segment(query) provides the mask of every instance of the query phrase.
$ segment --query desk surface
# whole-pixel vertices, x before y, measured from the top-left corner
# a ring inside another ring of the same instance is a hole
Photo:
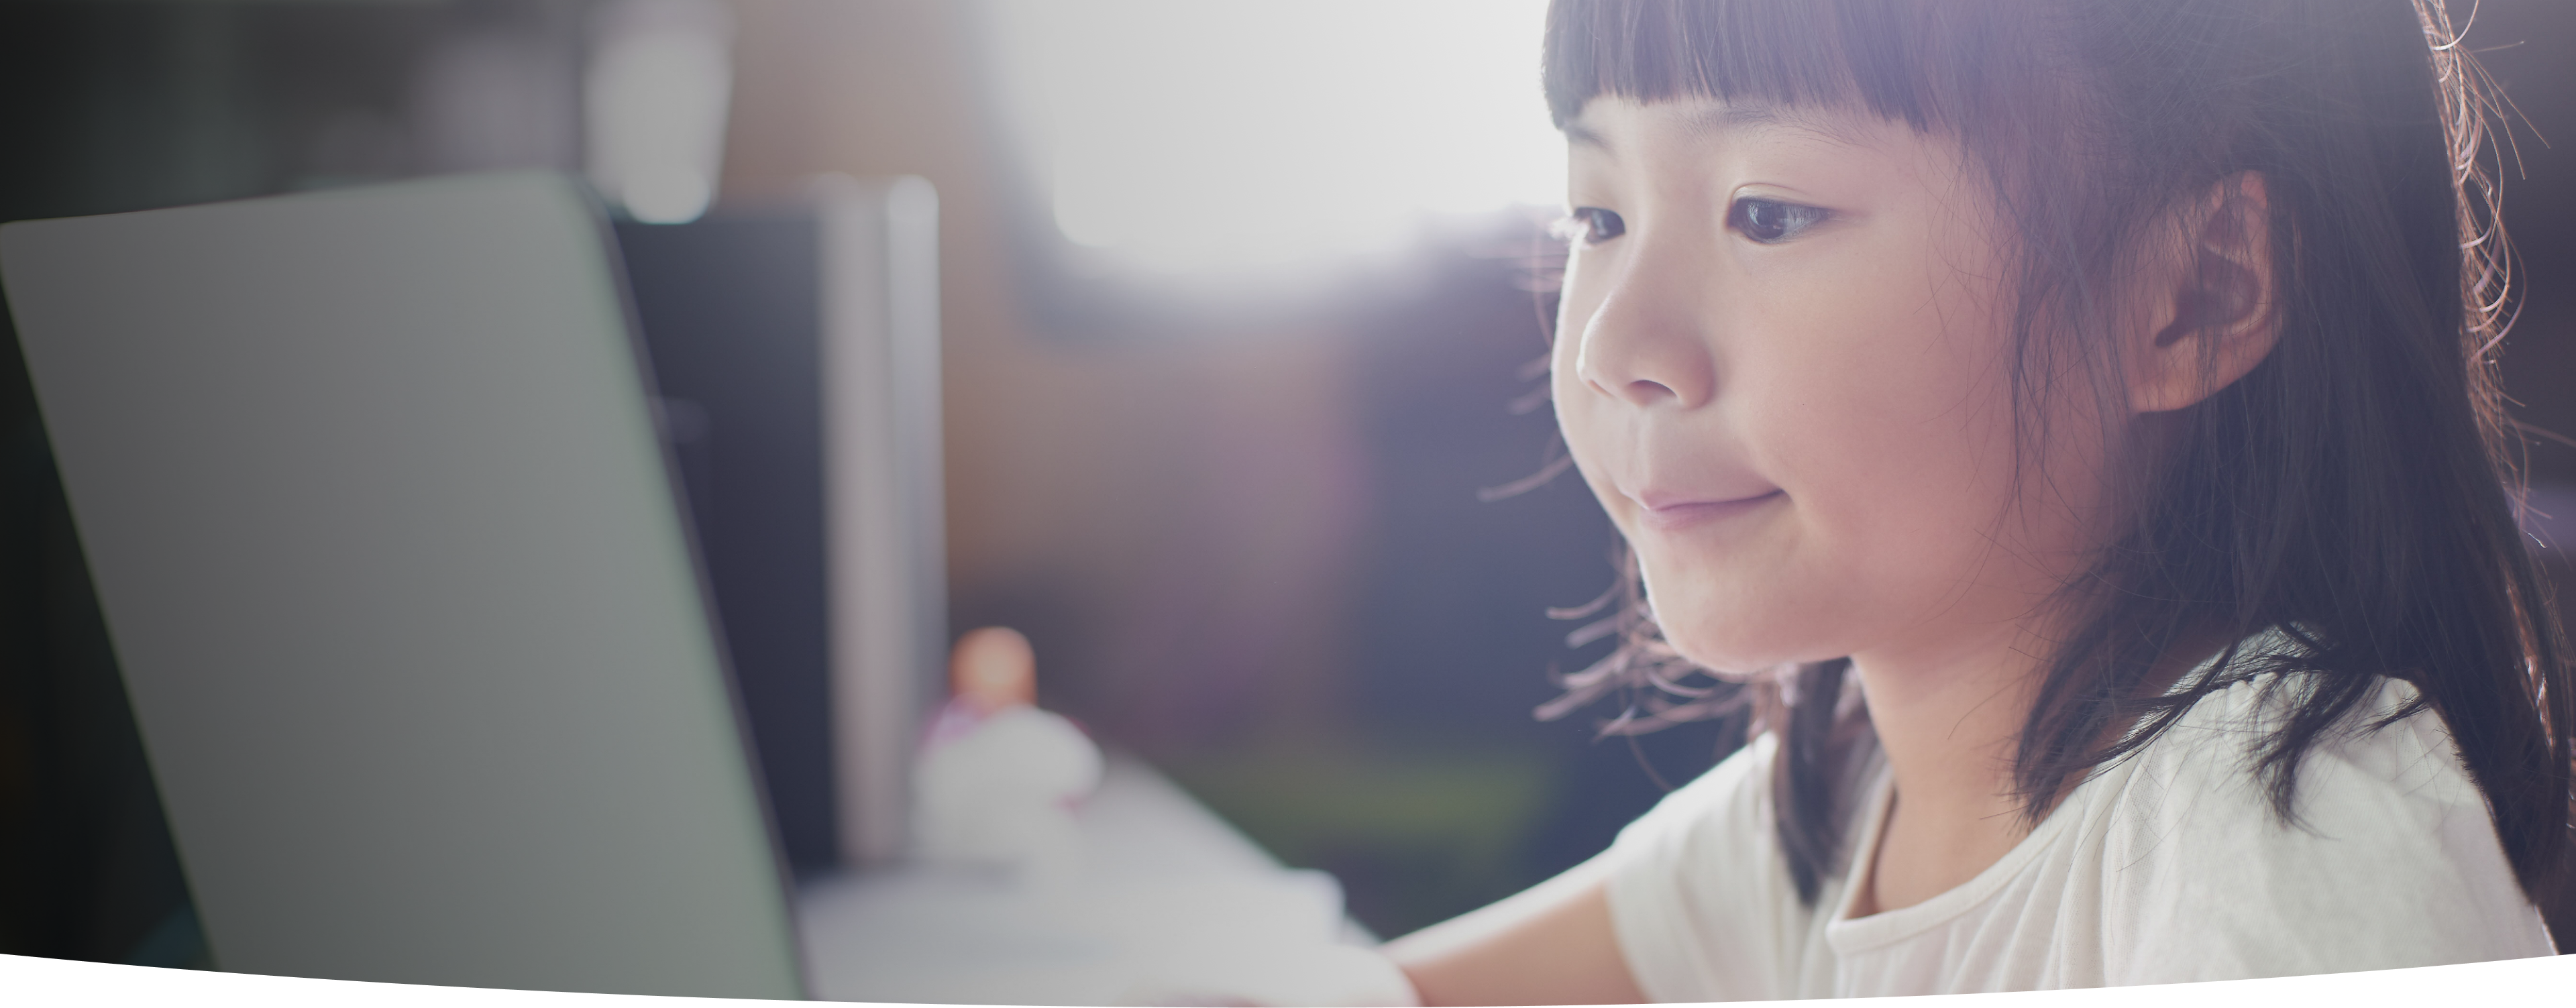
[[[1177,957],[1257,955],[1261,949],[1366,937],[1342,919],[1339,888],[1327,874],[1287,869],[1153,770],[1133,760],[1112,759],[1101,787],[1081,808],[1082,870],[1058,884],[1031,887],[999,874],[912,866],[833,877],[808,885],[799,895],[800,921],[815,993],[827,999],[937,1003],[1084,1005],[1130,1002],[1144,982]]]

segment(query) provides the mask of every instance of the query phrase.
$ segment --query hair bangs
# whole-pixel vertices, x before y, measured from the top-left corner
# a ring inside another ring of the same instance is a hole
[[[1924,131],[1942,119],[1920,53],[1933,25],[1925,7],[1820,0],[1804,3],[1763,0],[1604,0],[1552,5],[1544,48],[1544,88],[1554,121],[1561,128],[1576,118],[1589,100],[1606,94],[1646,102],[1686,97],[1797,106],[1856,107]]]

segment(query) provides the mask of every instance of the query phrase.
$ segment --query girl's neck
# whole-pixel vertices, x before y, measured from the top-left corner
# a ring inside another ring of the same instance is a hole
[[[1855,851],[1855,879],[1864,887],[1854,902],[1854,916],[1908,907],[1964,883],[1999,860],[2030,832],[2015,776],[2015,756],[2049,646],[2025,625],[1999,624],[1991,632],[1953,636],[1938,644],[1853,656],[1853,666],[1894,781],[1896,801],[1882,827],[1877,851]],[[2188,636],[2168,653],[2141,689],[2159,693],[2231,642],[2215,628]],[[2050,801],[2062,800],[2077,781],[2069,780]],[[2123,725],[2096,743],[2108,743]]]
[[[1963,883],[2003,856],[2028,832],[2013,785],[2014,748],[2031,706],[2030,688],[2042,653],[2020,628],[2006,623],[1989,632],[1906,649],[1852,657],[1875,732],[1889,763],[1897,800],[1882,828],[1878,851],[1855,851],[1855,867],[1875,867],[1853,873],[1866,886],[1854,903],[1855,916],[1909,906]]]

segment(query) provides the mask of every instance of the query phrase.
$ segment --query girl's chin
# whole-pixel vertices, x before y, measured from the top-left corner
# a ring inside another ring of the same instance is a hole
[[[1730,677],[1751,677],[1787,664],[1815,660],[1807,655],[1819,653],[1815,648],[1798,646],[1805,642],[1782,639],[1775,631],[1767,633],[1752,626],[1725,626],[1675,627],[1667,625],[1662,628],[1664,640],[1683,657],[1700,666]]]
[[[1785,664],[1839,655],[1829,649],[1841,642],[1834,620],[1819,621],[1820,613],[1807,607],[1778,604],[1788,593],[1776,579],[1732,579],[1726,583],[1683,583],[1658,591],[1657,564],[1642,553],[1645,586],[1665,642],[1698,666],[1729,673],[1754,674]]]

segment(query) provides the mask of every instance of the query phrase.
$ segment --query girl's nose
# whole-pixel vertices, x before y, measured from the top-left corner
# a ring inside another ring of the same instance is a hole
[[[1716,378],[1710,343],[1704,338],[1704,321],[1693,311],[1697,291],[1679,269],[1647,265],[1657,257],[1632,254],[1588,319],[1583,319],[1576,363],[1577,375],[1595,391],[1641,408],[1667,407],[1687,410],[1706,403],[1715,393]]]

